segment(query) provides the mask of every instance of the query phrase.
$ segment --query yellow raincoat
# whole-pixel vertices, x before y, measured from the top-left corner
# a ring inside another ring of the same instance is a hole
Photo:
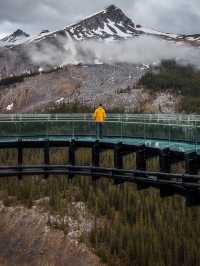
[[[95,111],[93,114],[93,119],[94,117],[95,122],[100,123],[104,122],[106,118],[106,113],[103,107],[101,106],[99,106]]]

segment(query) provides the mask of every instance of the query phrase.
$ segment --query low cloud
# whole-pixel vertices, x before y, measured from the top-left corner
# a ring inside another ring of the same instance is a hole
[[[148,36],[144,36],[124,41],[111,41],[113,42],[94,41],[74,42],[69,39],[66,43],[66,39],[59,39],[59,50],[57,45],[45,45],[30,50],[29,55],[34,63],[40,66],[48,65],[53,66],[82,63],[85,64],[106,63],[108,64],[121,63],[144,64],[150,64],[157,63],[164,59],[174,59],[180,63],[185,64],[192,64],[199,68],[200,66],[200,57],[199,48],[179,42],[180,43],[171,42]]]

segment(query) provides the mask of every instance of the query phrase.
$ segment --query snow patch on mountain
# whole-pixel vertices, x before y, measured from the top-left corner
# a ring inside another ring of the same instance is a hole
[[[11,104],[9,104],[6,108],[7,111],[11,111],[13,109],[14,105],[12,102]]]
[[[55,103],[59,105],[60,104],[64,103],[64,97],[59,98],[58,101],[57,99]]]
[[[177,34],[165,33],[152,29],[144,27],[140,27],[139,30],[139,31],[143,31],[142,32],[147,34],[156,35],[168,37],[174,39],[175,39],[179,36]]]

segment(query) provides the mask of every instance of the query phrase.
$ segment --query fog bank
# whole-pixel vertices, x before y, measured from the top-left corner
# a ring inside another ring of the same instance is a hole
[[[130,40],[120,41],[91,41],[75,42],[71,39],[59,39],[59,46],[51,44],[51,45],[44,44],[38,48],[30,49],[29,55],[34,63],[40,65],[48,65],[55,66],[80,63],[85,64],[95,64],[102,63],[109,64],[120,63],[143,64],[150,64],[157,63],[164,59],[174,59],[182,64],[191,64],[199,68],[200,68],[200,48],[191,46],[192,45],[180,42],[176,43],[172,41],[161,40],[155,37],[145,36],[141,36]]]

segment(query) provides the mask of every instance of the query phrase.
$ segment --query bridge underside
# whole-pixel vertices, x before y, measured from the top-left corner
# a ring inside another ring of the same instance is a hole
[[[177,142],[160,140],[133,138],[120,138],[116,137],[104,138],[98,141],[95,137],[81,136],[76,136],[76,138],[64,136],[36,136],[38,137],[0,138],[0,149],[18,149],[18,163],[14,166],[4,166],[0,167],[0,177],[17,176],[20,180],[25,175],[44,175],[45,179],[50,175],[66,175],[72,178],[76,175],[92,176],[94,181],[102,177],[112,178],[116,185],[126,182],[132,182],[137,184],[138,189],[145,189],[151,187],[159,188],[161,197],[168,197],[178,193],[185,196],[187,206],[191,206],[200,204],[200,178],[199,174],[200,164],[200,145],[186,142]],[[44,155],[44,160],[43,164],[37,165],[23,165],[23,150],[27,148],[35,149],[38,148],[43,149]],[[66,165],[58,165],[50,164],[50,149],[54,147],[63,147],[68,149],[69,157],[69,163]],[[82,148],[91,148],[92,158],[91,165],[87,166],[76,165],[76,150]],[[106,150],[113,150],[114,158],[114,165],[110,168],[105,168],[100,165],[100,154]],[[136,159],[136,168],[128,170],[124,168],[124,156],[129,154],[134,154]],[[157,171],[148,170],[147,163],[148,159],[158,157],[159,167]],[[172,172],[172,164],[180,162],[184,162],[184,173],[176,173]]]

